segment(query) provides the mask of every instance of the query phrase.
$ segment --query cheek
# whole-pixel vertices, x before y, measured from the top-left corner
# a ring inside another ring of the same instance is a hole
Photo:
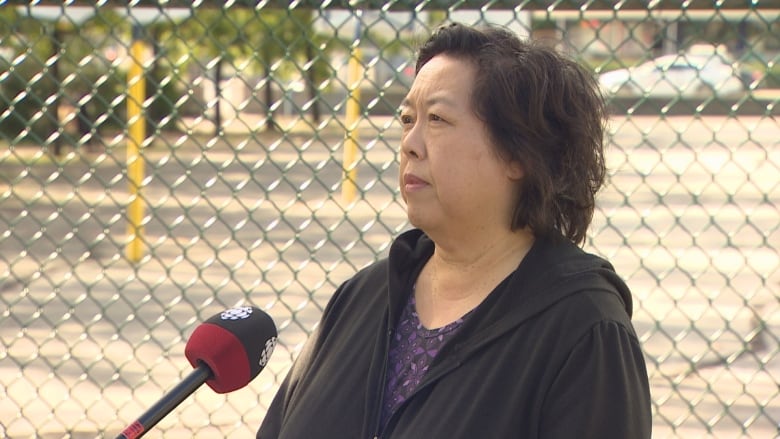
[[[401,195],[403,200],[406,201],[406,196],[403,185],[403,175],[407,164],[407,160],[403,158],[403,154],[401,154],[399,161],[399,167],[397,179],[398,183],[399,191]]]
[[[438,175],[445,179],[449,188],[455,195],[462,194],[469,194],[478,198],[492,194],[498,190],[505,190],[510,181],[507,175],[505,166],[496,159],[492,151],[480,148],[476,148],[459,155],[446,158],[440,167]]]

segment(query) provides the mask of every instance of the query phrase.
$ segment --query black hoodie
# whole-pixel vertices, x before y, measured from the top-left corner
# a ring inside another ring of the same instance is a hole
[[[416,392],[393,414],[384,430],[378,431],[390,336],[420,271],[433,252],[434,244],[420,230],[412,230],[401,235],[392,245],[389,257],[364,269],[338,289],[325,310],[321,323],[281,386],[256,436],[265,439],[466,438],[522,438],[526,439],[581,438],[651,438],[651,405],[647,374],[640,346],[630,321],[632,296],[607,261],[587,253],[561,237],[537,240],[518,268],[487,297],[440,352]]]

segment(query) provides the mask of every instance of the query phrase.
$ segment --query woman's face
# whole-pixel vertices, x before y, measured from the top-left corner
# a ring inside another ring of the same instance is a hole
[[[477,68],[470,62],[446,55],[437,55],[420,68],[409,93],[401,105],[400,117],[403,128],[400,159],[400,188],[411,224],[424,230],[429,234],[448,231],[457,233],[474,232],[491,227],[504,227],[511,230],[511,213],[516,201],[517,182],[522,176],[520,165],[507,163],[499,158],[489,138],[486,125],[474,114],[471,98]]]

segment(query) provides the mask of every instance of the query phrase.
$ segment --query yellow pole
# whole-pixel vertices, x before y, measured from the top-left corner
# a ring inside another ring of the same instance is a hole
[[[142,63],[146,47],[140,36],[139,28],[133,27],[133,40],[130,52],[131,64],[128,75],[128,87],[127,110],[128,114],[127,169],[129,183],[130,201],[128,208],[128,234],[130,239],[126,251],[127,258],[132,262],[139,262],[143,255],[143,227],[144,207],[141,192],[144,175],[144,161],[140,151],[143,142],[146,136],[146,120],[143,116],[142,107],[146,94],[145,80]]]
[[[361,66],[361,52],[358,47],[354,47],[348,65],[348,98],[346,106],[345,125],[347,130],[343,154],[343,167],[342,198],[347,204],[354,200],[357,194],[357,170],[356,166],[358,155],[357,139],[359,134],[358,125],[360,114],[360,88]]]

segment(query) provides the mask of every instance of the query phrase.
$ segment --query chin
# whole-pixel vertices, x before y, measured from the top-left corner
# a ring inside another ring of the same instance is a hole
[[[408,221],[413,227],[418,228],[422,228],[421,226],[421,222],[419,216],[420,215],[415,215],[414,213],[409,211],[407,206],[407,217]]]
[[[423,215],[419,212],[416,212],[407,210],[407,218],[410,224],[414,227],[420,229],[424,231],[435,228],[435,224],[432,223],[431,219]]]

